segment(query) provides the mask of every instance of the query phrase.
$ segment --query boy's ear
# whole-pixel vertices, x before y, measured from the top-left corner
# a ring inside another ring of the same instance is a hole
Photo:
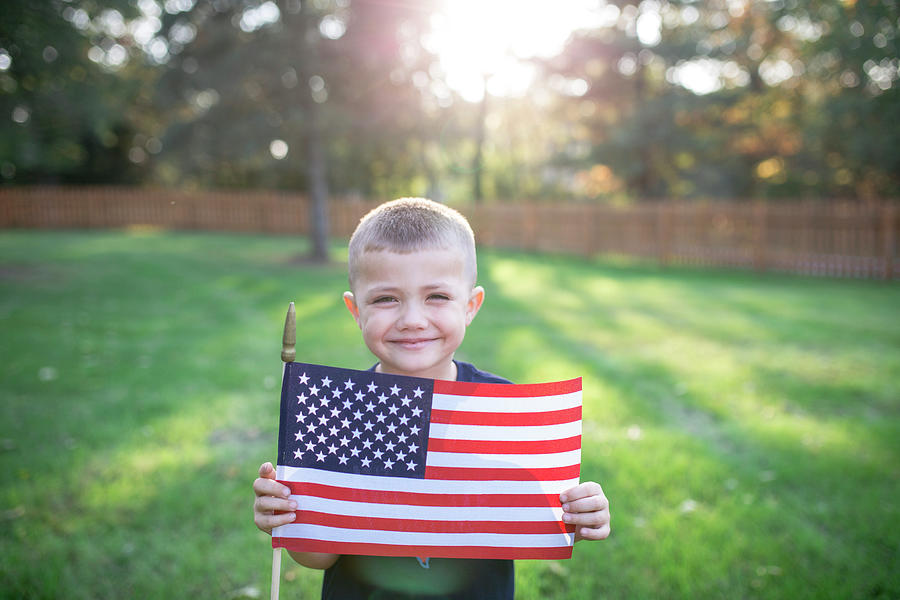
[[[469,300],[468,299],[466,310],[466,326],[470,325],[483,304],[485,292],[484,288],[480,286],[473,287]]]
[[[359,310],[354,296],[351,291],[346,291],[343,295],[343,299],[346,306],[352,315],[357,323],[357,325],[361,327],[360,323]]]

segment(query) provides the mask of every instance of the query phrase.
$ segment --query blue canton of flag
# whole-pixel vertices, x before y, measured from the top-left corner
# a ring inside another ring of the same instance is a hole
[[[424,479],[433,386],[432,380],[298,363],[286,363],[282,390],[278,464],[287,466],[314,468],[343,473]]]

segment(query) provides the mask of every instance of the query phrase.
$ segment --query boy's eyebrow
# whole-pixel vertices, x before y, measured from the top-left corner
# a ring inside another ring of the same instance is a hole
[[[441,281],[429,284],[421,287],[422,289],[429,290],[434,289],[445,288],[449,288],[453,286],[449,283]]]
[[[395,286],[388,286],[381,286],[371,287],[365,291],[370,294],[389,292],[399,289]]]
[[[369,288],[368,293],[373,294],[398,291],[402,289],[400,286],[386,285]],[[419,289],[425,290],[446,289],[453,287],[450,283],[439,281],[437,282],[429,283],[419,287]]]

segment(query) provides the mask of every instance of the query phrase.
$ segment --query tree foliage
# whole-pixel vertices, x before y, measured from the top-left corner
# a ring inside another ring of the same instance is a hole
[[[559,55],[531,60],[539,74],[524,95],[488,96],[484,104],[468,102],[453,88],[427,38],[439,0],[404,2],[377,0],[55,0],[39,3],[7,0],[0,24],[0,175],[5,182],[140,182],[187,187],[265,187],[380,198],[417,193],[461,202],[472,198],[475,184],[486,199],[569,199],[631,201],[645,198],[882,197],[900,194],[898,33],[900,12],[896,0],[709,0],[597,1],[597,23],[574,32]]]
[[[124,1],[109,0],[102,5],[92,2],[5,2],[0,19],[0,132],[0,173],[3,179],[18,182],[63,182],[136,181],[141,175],[127,159],[135,124],[129,115],[140,79],[118,76],[99,66],[88,55],[102,61],[112,52],[114,57],[124,50],[113,37],[91,25],[116,8],[127,14],[135,9]]]
[[[567,118],[583,114],[585,146],[592,150],[567,162],[575,167],[606,166],[633,196],[646,197],[885,196],[900,193],[897,153],[897,128],[891,126],[899,106],[897,37],[900,17],[896,2],[737,2],[721,0],[704,3],[666,1],[619,4],[615,23],[608,28],[580,32],[561,55],[547,64],[547,73],[590,82],[590,91],[582,97],[561,99],[558,109]],[[639,35],[642,19],[658,19],[657,34]]]

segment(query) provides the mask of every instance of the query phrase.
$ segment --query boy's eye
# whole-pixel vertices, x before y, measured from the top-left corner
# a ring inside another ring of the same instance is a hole
[[[380,296],[372,300],[372,303],[375,304],[386,303],[391,302],[395,300],[395,298],[388,296]]]
[[[431,295],[430,294],[429,299],[442,300],[449,300],[449,296],[445,294],[436,293]]]

